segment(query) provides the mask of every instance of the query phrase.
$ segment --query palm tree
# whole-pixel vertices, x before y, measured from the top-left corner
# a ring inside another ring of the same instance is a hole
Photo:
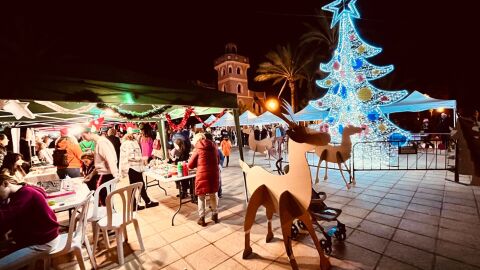
[[[267,61],[260,64],[257,70],[258,75],[253,79],[256,81],[266,81],[273,80],[273,86],[283,82],[283,85],[279,95],[281,94],[287,82],[291,92],[291,105],[294,111],[296,111],[296,83],[305,80],[304,72],[304,68],[310,61],[310,59],[305,58],[303,53],[299,50],[293,51],[289,45],[284,46],[277,46],[276,50],[268,52],[266,55]]]
[[[300,37],[300,46],[305,47],[303,48],[313,49],[314,56],[317,60],[322,61],[327,61],[331,58],[336,47],[338,43],[338,24],[333,28],[330,27],[330,22],[329,18],[323,10],[316,10],[317,16],[317,25],[307,24],[304,25],[307,27],[307,32]]]

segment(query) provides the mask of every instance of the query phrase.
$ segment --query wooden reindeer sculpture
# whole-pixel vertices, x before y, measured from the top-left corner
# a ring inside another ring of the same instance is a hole
[[[337,163],[342,177],[346,184],[347,189],[350,189],[351,184],[355,184],[355,180],[351,176],[348,168],[346,162],[351,156],[352,145],[350,137],[353,134],[362,132],[362,128],[348,125],[343,129],[341,145],[337,146],[331,145],[320,146],[315,148],[315,153],[319,156],[319,160],[317,168],[316,178],[315,183],[319,182],[318,176],[321,162],[325,160],[325,173],[324,180],[328,180],[327,170],[328,172],[328,162],[332,162]],[[343,173],[342,163],[344,165],[349,173],[349,181],[347,182]]]
[[[290,164],[290,171],[285,175],[276,175],[269,172],[258,166],[250,167],[240,159],[240,166],[247,175],[247,188],[252,194],[247,207],[244,226],[245,236],[245,248],[243,254],[244,259],[248,257],[252,252],[250,244],[250,230],[254,222],[257,210],[262,205],[266,208],[266,212],[268,221],[268,230],[266,238],[266,242],[270,242],[273,237],[272,226],[271,221],[274,213],[278,213],[280,218],[284,244],[292,269],[297,270],[298,268],[292,249],[291,240],[291,227],[294,220],[299,219],[304,222],[314,242],[320,257],[320,269],[325,270],[330,268],[329,260],[326,258],[320,245],[312,224],[312,220],[308,210],[311,200],[312,182],[310,169],[306,158],[305,153],[320,145],[326,145],[330,141],[330,137],[328,133],[314,133],[290,121],[285,117],[281,117],[291,126],[287,133],[290,137],[288,157]]]

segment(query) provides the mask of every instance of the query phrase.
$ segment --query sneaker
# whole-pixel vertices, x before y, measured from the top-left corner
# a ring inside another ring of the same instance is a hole
[[[205,221],[205,217],[201,217],[197,222],[197,224],[203,227],[207,226],[206,225]]]
[[[159,202],[150,201],[150,202],[146,204],[146,208],[148,208],[155,207],[159,205]]]

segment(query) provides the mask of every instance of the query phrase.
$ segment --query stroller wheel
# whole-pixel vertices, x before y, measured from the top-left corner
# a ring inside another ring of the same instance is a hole
[[[331,242],[324,239],[323,238],[320,242],[320,244],[322,248],[326,254],[331,254],[332,250],[332,244]]]
[[[299,233],[299,231],[298,227],[294,224],[292,224],[291,229],[291,237],[292,239],[296,239]]]
[[[335,233],[335,237],[338,239],[336,240],[343,241],[346,239],[346,235],[345,231],[338,231],[336,232]]]
[[[297,226],[302,230],[307,230],[307,228],[305,224],[304,225],[303,221],[299,220],[297,222]]]

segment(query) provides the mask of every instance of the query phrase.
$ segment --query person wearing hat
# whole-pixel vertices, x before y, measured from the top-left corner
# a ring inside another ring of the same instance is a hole
[[[68,176],[71,178],[80,177],[81,175],[80,169],[82,164],[81,160],[82,152],[80,147],[74,138],[68,135],[68,129],[63,127],[60,131],[61,137],[57,140],[53,156],[54,160],[54,165],[57,166],[57,173],[60,179],[64,179]],[[58,158],[62,159],[62,153],[67,156],[65,162],[59,162]]]
[[[94,165],[96,169],[99,176],[97,183],[97,187],[102,184],[119,176],[117,164],[117,158],[114,146],[107,138],[103,136],[99,136],[98,134],[91,132],[91,129],[87,127],[83,131],[81,135],[83,140],[91,141],[95,141],[95,146]],[[104,205],[106,196],[106,191],[102,190],[100,193],[100,200],[103,206]]]
[[[159,203],[151,200],[148,195],[145,187],[145,183],[143,182],[143,177],[142,173],[144,168],[141,149],[139,144],[136,140],[133,134],[141,132],[137,129],[131,129],[133,130],[128,130],[120,147],[120,165],[119,170],[122,177],[128,176],[130,184],[141,182],[144,184],[141,189],[141,197],[145,202],[145,206],[138,206],[138,211],[146,208],[154,207],[159,205]]]

